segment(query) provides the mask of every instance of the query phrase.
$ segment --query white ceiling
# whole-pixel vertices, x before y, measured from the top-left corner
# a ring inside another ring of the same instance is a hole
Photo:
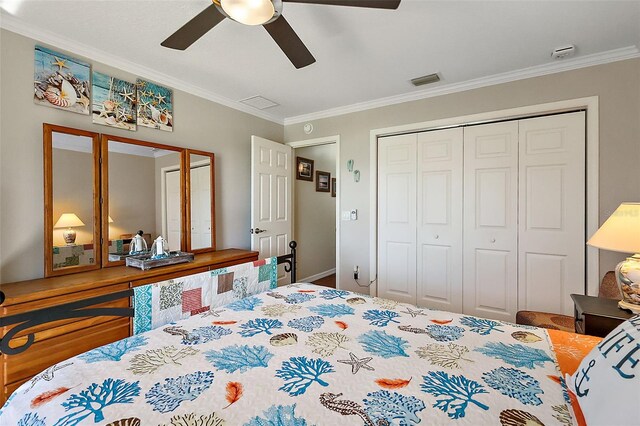
[[[576,44],[577,56],[562,61],[565,67],[572,63],[594,63],[582,58],[616,58],[616,51],[625,57],[638,56],[640,41],[640,1],[455,1],[403,0],[397,11],[285,3],[283,14],[318,61],[307,68],[296,70],[262,27],[248,27],[227,19],[184,52],[161,47],[160,42],[210,4],[210,0],[100,1],[96,0],[70,1],[0,0],[20,5],[12,18],[4,12],[0,25],[7,28],[31,28],[44,37],[73,43],[76,52],[83,53],[93,59],[118,57],[132,70],[147,70],[154,75],[139,75],[163,83],[170,81],[177,88],[188,90],[279,122],[292,122],[314,113],[391,97],[398,99],[458,86],[462,83],[519,70],[543,68],[548,71],[556,62],[550,56],[552,49],[568,44]],[[262,111],[241,105],[237,101],[260,94],[280,105]],[[410,79],[435,72],[441,74],[441,82],[416,89],[409,83]]]

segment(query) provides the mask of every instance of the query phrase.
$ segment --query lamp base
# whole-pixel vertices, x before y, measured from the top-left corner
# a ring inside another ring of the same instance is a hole
[[[76,231],[70,228],[67,228],[63,233],[63,237],[65,241],[66,245],[75,245],[76,235]]]
[[[617,282],[622,295],[622,299],[618,305],[620,308],[630,310],[635,313],[640,313],[640,254],[636,254],[619,263],[616,267],[615,273]]]

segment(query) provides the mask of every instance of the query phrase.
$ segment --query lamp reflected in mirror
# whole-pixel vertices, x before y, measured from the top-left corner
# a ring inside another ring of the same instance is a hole
[[[74,213],[63,213],[58,220],[54,226],[54,229],[59,229],[66,228],[63,232],[63,237],[66,245],[75,245],[76,238],[77,234],[73,228],[85,226],[84,222]]]

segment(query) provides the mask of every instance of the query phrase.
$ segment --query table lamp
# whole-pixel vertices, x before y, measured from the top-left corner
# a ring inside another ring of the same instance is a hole
[[[76,214],[72,213],[63,213],[54,226],[54,228],[67,228],[63,233],[64,240],[67,245],[74,245],[76,238],[76,231],[71,228],[74,227],[85,226],[85,224],[80,220]]]
[[[618,264],[615,270],[615,276],[623,298],[618,304],[619,308],[630,310],[635,313],[640,313],[640,203],[622,203],[589,240],[587,244],[594,247],[606,250],[635,254]]]

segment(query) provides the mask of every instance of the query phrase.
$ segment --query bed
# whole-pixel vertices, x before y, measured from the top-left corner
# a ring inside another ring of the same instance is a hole
[[[152,425],[334,425],[341,424],[400,425],[456,423],[474,425],[576,424],[549,333],[545,330],[446,312],[430,310],[360,294],[301,283],[263,291],[91,351],[48,368],[14,392],[0,412],[2,425]],[[566,346],[568,339],[555,338]]]

